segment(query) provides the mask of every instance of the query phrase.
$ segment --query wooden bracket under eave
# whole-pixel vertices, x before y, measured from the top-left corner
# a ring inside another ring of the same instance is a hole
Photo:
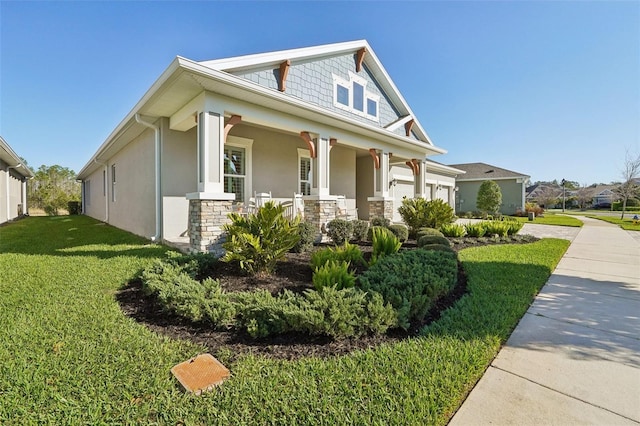
[[[330,138],[329,141],[329,148],[331,151],[331,148],[337,144],[337,139],[335,138]]]
[[[232,127],[241,122],[242,121],[242,117],[238,115],[232,115],[228,120],[224,127],[224,141],[226,144],[227,137]]]
[[[379,169],[380,167],[380,158],[378,154],[377,153],[376,149],[372,148],[368,150],[373,160],[375,169]]]
[[[416,175],[415,164],[410,161],[406,161],[405,163],[411,170],[413,175],[415,176]]]
[[[279,72],[279,91],[284,92],[285,92],[286,88],[286,81],[291,62],[290,60],[286,60],[280,64]]]
[[[418,160],[414,158],[414,159],[411,160],[412,165],[413,163],[414,176],[416,176],[418,175],[420,170],[420,166]]]
[[[315,144],[311,137],[310,136],[309,132],[304,131],[300,133],[300,137],[306,142],[309,149],[310,154],[310,158],[316,158],[316,149]]]
[[[409,137],[411,133],[411,130],[414,124],[414,119],[411,119],[405,123],[405,128],[406,136]]]
[[[362,68],[362,64],[366,53],[366,48],[363,47],[357,51],[356,64],[356,72],[360,72]]]

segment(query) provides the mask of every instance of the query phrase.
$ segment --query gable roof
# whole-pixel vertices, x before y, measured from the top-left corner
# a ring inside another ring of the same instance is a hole
[[[444,149],[438,147],[433,144],[384,70],[366,41],[358,41],[237,57],[220,60],[198,62],[178,56],[169,65],[132,109],[111,133],[77,175],[77,179],[83,179],[99,167],[100,162],[125,146],[148,128],[136,121],[136,115],[146,116],[148,120],[154,120],[160,117],[171,117],[201,93],[209,92],[261,106],[273,112],[289,114],[313,121],[321,120],[323,124],[335,127],[360,136],[380,140],[395,146],[406,146],[429,154],[446,154]],[[258,84],[217,68],[233,69],[258,63],[270,64],[285,56],[314,58],[321,54],[327,55],[350,51],[356,52],[363,47],[367,49],[365,64],[387,78],[380,78],[398,101],[402,110],[414,117],[413,132],[419,136],[419,140],[397,135],[388,129],[361,122]],[[182,128],[178,122],[173,129],[184,131],[191,127]],[[189,126],[193,126],[193,120],[189,120]]]
[[[209,68],[230,73],[258,68],[276,68],[284,61],[306,61],[320,59],[327,57],[352,53],[356,54],[360,49],[366,49],[363,62],[376,80],[399,113],[403,117],[396,123],[390,123],[389,127],[401,125],[412,118],[414,122],[412,131],[416,133],[418,139],[429,144],[434,145],[417,118],[366,40],[353,41],[277,51],[226,58],[197,62]]]
[[[531,176],[484,163],[466,163],[462,164],[454,164],[448,166],[465,171],[466,173],[462,178],[457,180],[464,181],[491,180],[513,179],[522,178],[528,178]]]
[[[33,174],[25,164],[23,164],[23,160],[17,155],[1,135],[0,138],[0,159],[7,164],[14,170],[19,174],[23,176],[28,178],[33,177]]]

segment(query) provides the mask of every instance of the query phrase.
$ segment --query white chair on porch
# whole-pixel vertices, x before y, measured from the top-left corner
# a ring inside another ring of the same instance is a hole
[[[304,213],[304,209],[302,199],[302,195],[294,193],[293,197],[290,202],[288,199],[280,204],[285,208],[284,212],[284,216],[292,220],[299,216],[303,217]]]

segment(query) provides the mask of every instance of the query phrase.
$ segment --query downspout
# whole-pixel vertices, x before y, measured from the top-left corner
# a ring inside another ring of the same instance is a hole
[[[155,229],[155,235],[151,237],[151,241],[158,241],[161,237],[161,212],[162,208],[161,201],[161,177],[160,173],[161,169],[160,148],[161,139],[160,130],[160,126],[143,120],[140,114],[136,112],[135,118],[138,123],[154,130],[155,136],[155,220],[156,224]]]
[[[103,184],[104,186],[103,190],[105,199],[105,218],[104,222],[109,224],[109,198],[108,193],[109,195],[108,186],[108,168],[107,163],[99,162],[96,157],[94,160],[95,163],[104,167],[104,180]],[[86,196],[86,187],[83,180],[84,195]],[[83,197],[83,210],[85,207],[85,200]],[[86,215],[86,211],[82,211],[85,213]]]

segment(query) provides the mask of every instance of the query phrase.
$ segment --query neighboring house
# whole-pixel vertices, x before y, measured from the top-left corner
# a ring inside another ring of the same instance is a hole
[[[32,172],[25,166],[20,158],[12,149],[4,139],[0,135],[0,224],[17,218],[27,213],[27,188],[26,183],[27,179],[33,177]]]
[[[561,185],[545,183],[538,184],[538,183],[525,188],[525,199],[526,203],[531,203],[536,204],[546,209],[555,208],[562,205],[562,201],[563,189]],[[567,197],[569,191],[565,191],[565,197]]]
[[[620,198],[615,192],[615,190],[619,185],[594,185],[592,192],[593,197],[592,204],[593,207],[606,208],[611,208],[612,203]]]
[[[479,188],[484,181],[493,180],[499,185],[502,193],[502,205],[500,209],[501,214],[512,215],[519,211],[524,211],[525,207],[525,194],[526,184],[529,176],[524,174],[512,171],[483,163],[467,163],[461,164],[450,165],[450,167],[461,170],[465,172],[463,176],[456,179],[456,184],[458,188],[456,195],[456,210],[460,212],[474,211],[478,210],[476,203]]]
[[[446,166],[430,167],[426,157],[447,152],[434,145],[366,41],[357,41],[200,62],[177,57],[100,147],[77,176],[83,183],[83,213],[151,239],[175,240],[188,234],[191,250],[204,252],[218,243],[229,211],[242,210],[256,202],[262,194],[279,202],[300,202],[305,219],[320,228],[343,211],[350,211],[364,220],[377,215],[393,219],[399,204],[393,176],[406,176],[402,192],[415,197],[436,196],[437,182],[441,182],[440,195],[451,199],[452,177],[457,171]]]

